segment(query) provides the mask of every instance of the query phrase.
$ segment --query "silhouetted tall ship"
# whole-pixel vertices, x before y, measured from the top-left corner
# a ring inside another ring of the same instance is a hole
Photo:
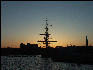
[[[40,35],[44,35],[44,41],[38,41],[36,42],[41,42],[46,45],[45,48],[44,52],[44,56],[48,57],[48,51],[47,53],[48,49],[47,48],[51,47],[48,45],[52,43],[50,42],[58,42],[56,41],[49,41],[50,38],[48,37],[52,34],[49,34],[48,30],[50,29],[48,27],[53,25],[49,25],[47,21],[49,20],[46,18],[46,25],[44,29],[45,29],[45,33],[44,34],[40,34]]]
[[[46,25],[45,29],[45,31],[46,29],[45,34],[41,34],[39,35],[44,35],[44,41],[37,41],[39,42],[43,42],[43,44],[46,44],[46,50],[49,46],[47,45],[51,43],[49,42],[58,42],[56,41],[49,41],[49,35],[52,35],[50,34],[49,34],[48,30],[49,30],[48,26],[49,28],[49,24],[47,22],[48,21],[46,17]],[[52,26],[51,24],[50,26]]]

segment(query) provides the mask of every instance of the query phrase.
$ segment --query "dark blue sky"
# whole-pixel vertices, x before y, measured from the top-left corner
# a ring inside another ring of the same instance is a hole
[[[58,40],[58,43],[53,43],[51,46],[61,45],[66,46],[66,45],[71,43],[73,45],[85,45],[85,36],[88,35],[89,43],[89,45],[93,45],[93,11],[93,1],[69,1],[71,2],[67,1],[2,1],[1,4],[1,43],[2,47],[6,46],[19,47],[19,44],[22,42],[26,44],[27,42],[32,43],[37,43],[37,40],[43,40],[41,36],[39,36],[39,33],[44,33],[43,28],[45,26],[43,26],[45,22],[43,21],[44,17],[48,17],[48,23],[53,25],[52,31],[49,32],[52,33],[53,40]]]

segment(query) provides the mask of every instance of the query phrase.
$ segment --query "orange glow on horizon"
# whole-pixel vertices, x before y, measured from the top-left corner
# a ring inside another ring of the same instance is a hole
[[[25,43],[23,44],[27,45],[27,43],[34,44],[38,44],[39,48],[41,45],[42,49],[44,45],[45,47],[45,44],[40,43],[36,42],[38,43],[34,42],[24,41],[20,42],[22,41],[16,42],[3,42],[5,41],[1,42],[1,48],[5,48],[9,47],[16,48],[20,48],[20,43]],[[49,44],[49,46],[55,48],[57,46],[68,47],[66,46],[71,44],[63,43],[56,42],[58,43],[53,43]],[[72,45],[80,46],[84,46],[84,45],[80,43],[78,44],[72,43]]]

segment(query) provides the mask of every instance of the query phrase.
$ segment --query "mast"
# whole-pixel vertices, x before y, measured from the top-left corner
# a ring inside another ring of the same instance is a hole
[[[86,47],[88,47],[88,39],[86,35]]]
[[[50,42],[58,42],[56,41],[49,41],[49,35],[52,35],[48,33],[49,27],[48,29],[49,24],[47,23],[48,19],[46,17],[46,27],[43,29],[45,29],[45,33],[44,34],[40,34],[40,35],[44,35],[44,41],[36,41],[39,42],[43,42],[43,44],[46,44],[46,48],[48,48],[48,44],[50,44]]]

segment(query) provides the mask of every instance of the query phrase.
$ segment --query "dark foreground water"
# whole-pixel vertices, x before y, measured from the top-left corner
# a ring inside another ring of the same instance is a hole
[[[50,59],[52,58],[42,58],[41,55],[34,55],[36,56],[31,55],[27,56],[29,55],[16,55],[18,56],[14,55],[9,55],[11,56],[1,56],[1,70],[93,70],[93,65],[86,64],[82,64],[70,63],[58,62],[54,62]]]

